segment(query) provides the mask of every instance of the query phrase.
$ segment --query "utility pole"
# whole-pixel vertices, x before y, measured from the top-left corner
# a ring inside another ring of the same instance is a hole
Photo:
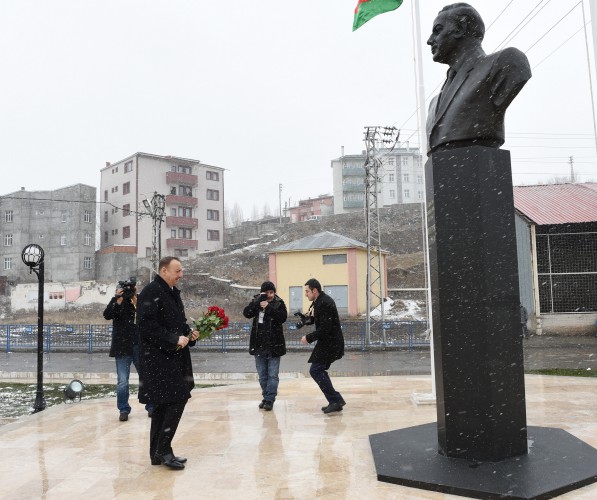
[[[570,183],[574,183],[576,182],[575,178],[574,165],[573,155],[569,157],[570,171]]]
[[[282,185],[280,182],[279,187],[279,222],[281,226],[282,224]]]
[[[366,320],[366,337],[368,346],[371,341],[371,296],[377,297],[380,305],[380,315],[374,326],[381,325],[383,344],[386,345],[386,334],[384,326],[384,303],[385,293],[382,266],[381,237],[378,196],[381,188],[378,184],[381,179],[379,170],[382,165],[381,156],[377,144],[386,152],[393,150],[401,132],[394,127],[366,126],[364,132],[364,139],[366,147],[366,158],[364,166],[365,172],[365,211],[367,238],[367,260],[368,264],[367,273]]]
[[[143,204],[147,212],[152,219],[152,236],[151,259],[152,266],[150,276],[150,281],[159,272],[158,267],[159,262],[161,259],[161,224],[162,224],[165,211],[165,196],[154,192],[151,201],[144,199]]]

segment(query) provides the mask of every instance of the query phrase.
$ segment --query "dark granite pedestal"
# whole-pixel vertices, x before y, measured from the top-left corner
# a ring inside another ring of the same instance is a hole
[[[477,146],[433,153],[425,165],[432,306],[435,378],[437,401],[437,423],[370,436],[378,477],[383,481],[480,498],[546,498],[597,481],[597,451],[564,431],[548,428],[527,428],[515,226],[509,151]],[[529,440],[534,443],[528,452]]]
[[[410,487],[482,499],[548,499],[597,481],[597,450],[561,429],[537,427],[528,427],[528,453],[496,462],[477,462],[459,458],[451,458],[438,453],[437,428],[435,422],[409,428],[371,435],[370,439],[378,480]]]

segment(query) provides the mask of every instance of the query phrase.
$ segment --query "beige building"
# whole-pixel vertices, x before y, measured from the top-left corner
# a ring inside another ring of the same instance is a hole
[[[317,278],[326,293],[335,299],[340,316],[354,316],[366,313],[367,287],[367,248],[365,244],[332,232],[324,231],[275,248],[269,253],[269,277],[276,285],[278,295],[286,302],[290,315],[299,310],[305,312],[310,304],[304,295],[304,283],[311,278]],[[382,276],[383,296],[387,295],[387,279],[386,252],[382,252]],[[371,308],[378,306],[380,301],[372,295]]]
[[[202,163],[198,160],[169,156],[164,156],[142,153],[136,153],[115,163],[108,163],[101,171],[100,204],[100,250],[97,255],[112,259],[117,255],[127,256],[129,262],[131,257],[146,259],[138,264],[148,266],[152,245],[152,220],[144,205],[144,200],[151,201],[155,193],[165,196],[165,211],[161,228],[161,256],[174,255],[184,260],[201,252],[221,249],[223,244],[224,169]]]

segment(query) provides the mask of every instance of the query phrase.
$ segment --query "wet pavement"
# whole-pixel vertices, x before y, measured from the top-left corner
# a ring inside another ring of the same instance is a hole
[[[344,358],[334,363],[329,371],[335,376],[424,375],[432,373],[429,348],[423,347],[412,351],[392,349],[365,351],[347,351]],[[597,337],[545,336],[532,336],[523,343],[525,363],[525,371],[556,368],[597,370]],[[59,380],[85,376],[87,382],[104,382],[115,377],[115,361],[105,352],[88,353],[80,352],[44,352],[44,378]],[[223,352],[200,349],[192,349],[193,370],[198,379],[255,380],[255,367],[253,357],[245,350]],[[37,357],[35,352],[0,353],[0,379],[36,379]],[[282,358],[281,373],[297,377],[308,376],[310,348],[296,351],[290,351]]]

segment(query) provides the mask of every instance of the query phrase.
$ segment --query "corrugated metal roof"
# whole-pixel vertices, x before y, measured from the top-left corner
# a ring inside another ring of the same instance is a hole
[[[360,242],[342,235],[327,231],[308,236],[294,241],[277,247],[271,250],[273,252],[294,251],[323,249],[334,248],[366,248],[366,244]]]
[[[519,186],[514,186],[514,205],[518,211],[538,225],[593,222],[597,222],[597,183],[584,183],[582,184],[562,184]]]

